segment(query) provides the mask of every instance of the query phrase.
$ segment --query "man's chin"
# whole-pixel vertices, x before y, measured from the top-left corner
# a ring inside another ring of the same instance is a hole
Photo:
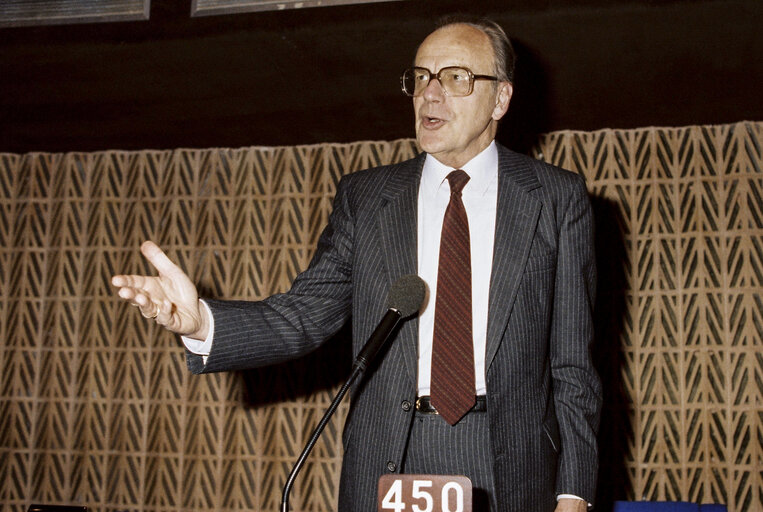
[[[434,154],[442,150],[442,141],[437,137],[432,134],[427,133],[422,135],[417,138],[418,145],[423,151],[430,154]]]

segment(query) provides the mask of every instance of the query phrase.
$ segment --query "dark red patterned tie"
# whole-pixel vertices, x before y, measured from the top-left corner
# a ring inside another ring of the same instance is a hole
[[[476,404],[475,387],[472,322],[471,260],[468,220],[461,196],[462,189],[470,178],[463,170],[454,170],[447,176],[452,194],[443,219],[438,271],[432,355],[431,382],[431,403],[448,423],[454,425]]]

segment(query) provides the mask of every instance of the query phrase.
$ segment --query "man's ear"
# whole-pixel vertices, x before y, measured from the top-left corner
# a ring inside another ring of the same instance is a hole
[[[499,87],[496,93],[496,103],[493,111],[492,118],[497,121],[501,119],[506,113],[508,109],[513,92],[513,88],[511,82],[500,82]]]

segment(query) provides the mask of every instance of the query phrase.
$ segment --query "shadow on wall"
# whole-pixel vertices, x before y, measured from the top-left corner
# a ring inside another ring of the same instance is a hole
[[[540,134],[548,132],[551,125],[551,121],[549,108],[548,75],[539,56],[521,42],[517,41],[512,41],[517,58],[513,95],[508,112],[499,125],[499,129],[496,138],[498,142],[515,151],[525,154],[531,154],[531,149],[537,145]]]
[[[596,510],[611,510],[615,500],[626,500],[631,490],[625,466],[628,445],[634,435],[629,422],[628,399],[623,383],[622,371],[625,364],[621,340],[623,336],[625,316],[627,312],[626,293],[628,286],[626,275],[627,253],[624,238],[624,220],[616,202],[600,197],[592,197],[596,232],[595,247],[598,271],[597,298],[595,308],[595,338],[593,352],[594,362],[602,381],[604,399],[598,439],[600,465],[596,501]]]
[[[313,352],[296,360],[259,369],[236,372],[245,391],[242,398],[243,405],[250,407],[268,405],[305,398],[320,392],[329,391],[332,399],[335,393],[335,388],[346,381],[351,371],[352,355],[351,323],[347,323],[337,334]]]

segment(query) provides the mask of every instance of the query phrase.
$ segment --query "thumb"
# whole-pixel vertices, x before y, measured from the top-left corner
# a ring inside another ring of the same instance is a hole
[[[152,241],[145,241],[140,248],[141,252],[146,258],[156,269],[160,273],[158,274],[173,277],[179,273],[184,274],[182,270],[170,260],[168,256]]]

